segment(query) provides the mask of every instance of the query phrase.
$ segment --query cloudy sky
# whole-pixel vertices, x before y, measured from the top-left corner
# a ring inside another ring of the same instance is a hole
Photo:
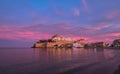
[[[66,37],[71,37],[77,39],[83,38],[91,42],[102,41],[110,42],[114,40],[115,39],[120,38],[120,0],[0,0],[0,47],[29,47],[36,41],[37,41],[41,39],[47,39],[51,37],[52,35],[56,34],[60,34]]]

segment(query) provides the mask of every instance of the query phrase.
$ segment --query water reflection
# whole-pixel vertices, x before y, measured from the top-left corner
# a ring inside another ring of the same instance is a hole
[[[92,58],[89,60],[95,60],[96,61],[103,60],[107,59],[106,60],[114,57],[115,55],[114,51],[106,49],[91,49],[77,48],[66,48],[68,49],[64,48],[56,48],[52,49],[54,48],[50,48],[44,49],[36,48],[35,50],[34,48],[34,53],[36,54],[34,54],[36,59],[38,60],[45,59],[46,58],[49,62],[49,60],[53,60],[54,62],[54,60],[58,61],[73,60],[79,58],[83,58],[83,57],[87,59]]]
[[[43,55],[46,56],[44,55],[51,57],[55,57],[59,58],[64,57],[72,57],[74,54],[74,56],[81,55],[85,55],[91,53],[95,53],[100,52],[104,54],[109,53],[111,52],[106,51],[103,49],[91,49],[77,48],[66,48],[68,49],[64,48],[47,48],[45,49],[35,48],[34,51],[36,58],[39,58],[43,56]]]
[[[76,70],[77,67],[77,69],[85,66],[86,67],[92,66],[93,65],[100,64],[102,62],[113,60],[114,60],[114,59],[116,55],[115,51],[114,50],[106,49],[92,49],[76,48],[66,48],[68,49],[62,48],[63,49],[59,48],[55,49],[51,48],[52,49],[48,48],[50,49],[34,49],[35,54],[35,58],[36,56],[37,60],[41,60],[41,59],[44,55],[44,59],[48,60],[47,61],[47,63],[54,65],[57,64],[58,67],[59,65],[63,67],[60,67],[60,70],[61,68],[63,73],[65,71],[62,69],[66,69],[67,68],[63,66],[65,65],[68,65],[70,70],[72,69],[73,73],[74,71],[74,66]],[[59,68],[57,69],[58,71],[59,69]]]
[[[64,60],[64,58],[67,60],[71,59],[72,55],[72,51],[74,50],[70,49],[62,49],[59,48],[55,49],[47,49],[47,53],[49,57],[53,59],[57,59],[57,61]]]
[[[62,48],[63,49],[59,48],[54,48],[40,49],[37,48],[35,49],[34,50],[36,58],[38,58],[42,57],[42,55],[46,56],[45,55],[49,57],[50,59],[50,57],[55,58],[55,57],[60,58],[64,57],[65,59],[65,57],[68,58],[72,57],[73,54],[82,54],[80,55],[87,53],[84,49],[78,49],[66,48],[68,49]]]
[[[13,74],[19,74],[21,73],[20,72],[24,70],[26,72],[20,74],[30,74],[29,73],[29,72],[33,72],[31,74],[38,74],[42,73],[45,74],[52,73],[50,74],[59,73],[68,73],[72,71],[72,73],[77,72],[79,73],[77,74],[86,74],[87,71],[90,74],[97,74],[92,72],[99,69],[100,71],[106,69],[111,72],[113,72],[114,71],[116,66],[119,64],[120,58],[120,52],[119,50],[107,49],[93,49],[75,48],[56,48],[57,49],[49,48],[45,49],[41,48],[31,48],[29,49],[19,49],[21,50],[12,49],[8,51],[9,50],[0,50],[0,55],[1,55],[0,59],[3,59],[0,63],[0,70],[1,68],[0,74],[7,74],[11,73],[12,74],[14,70],[16,72]],[[110,74],[107,72],[105,73],[100,73],[103,74]],[[4,54],[6,53],[10,55],[8,55]],[[16,59],[17,57],[17,61]],[[14,56],[15,55],[17,56]],[[3,58],[4,56],[4,59]],[[11,59],[13,60],[10,60]]]
[[[44,60],[43,56],[48,60],[49,59],[53,60],[57,59],[57,61],[61,61],[62,59],[62,61],[66,60],[70,60],[79,58],[84,57],[88,57],[89,59],[89,57],[93,59],[93,58],[96,59],[94,58],[99,57],[99,53],[101,57],[102,55],[102,58],[107,57],[109,56],[110,52],[104,51],[104,49],[91,49],[77,48],[66,48],[68,49],[64,48],[51,48],[43,49],[37,48],[35,49],[34,50],[34,51],[36,59],[41,60],[43,58]],[[95,55],[96,54],[96,56],[92,56]]]

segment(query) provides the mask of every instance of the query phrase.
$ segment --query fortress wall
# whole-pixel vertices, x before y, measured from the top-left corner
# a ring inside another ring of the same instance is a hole
[[[57,42],[47,42],[46,47],[55,47],[56,45],[59,46],[69,44],[73,42],[69,41],[65,42],[67,41],[59,41]]]
[[[35,47],[37,48],[42,47],[40,48],[45,47],[46,47],[46,43],[35,43]]]
[[[74,42],[70,41],[58,41],[56,42],[45,42],[41,43],[43,42],[39,43],[35,43],[35,47],[37,48],[41,48],[39,47],[44,48],[45,47],[52,48],[56,46],[67,45],[68,44],[72,44]]]
[[[56,44],[56,42],[47,42],[46,45],[46,47],[54,47]]]

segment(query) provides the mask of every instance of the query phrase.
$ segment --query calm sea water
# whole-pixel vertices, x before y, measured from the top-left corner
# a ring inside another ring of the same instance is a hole
[[[64,74],[113,74],[113,73],[117,68],[117,67],[120,63],[120,50],[112,49],[82,49],[84,48],[76,49],[78,48],[70,49],[43,49],[25,48],[0,48],[0,74],[59,74],[57,73]]]

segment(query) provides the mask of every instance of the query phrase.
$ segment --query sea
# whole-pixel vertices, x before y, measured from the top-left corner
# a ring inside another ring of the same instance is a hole
[[[105,49],[101,48],[97,49],[93,49],[75,48],[55,48],[57,49],[49,48],[13,48],[0,48],[0,74],[113,74],[118,70],[119,70],[118,66],[120,65],[120,49]]]

